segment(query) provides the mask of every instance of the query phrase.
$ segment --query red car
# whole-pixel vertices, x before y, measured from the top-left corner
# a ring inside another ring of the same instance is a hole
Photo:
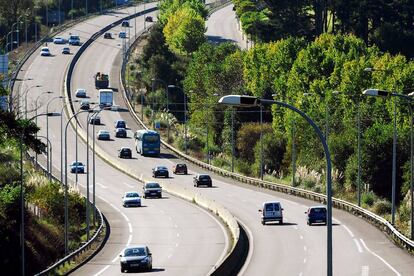
[[[173,173],[176,174],[188,174],[187,168],[186,164],[177,164],[173,166]]]

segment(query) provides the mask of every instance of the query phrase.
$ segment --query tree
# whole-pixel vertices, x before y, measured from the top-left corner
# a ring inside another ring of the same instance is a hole
[[[188,55],[192,53],[198,49],[200,45],[204,43],[206,39],[204,34],[205,32],[205,25],[204,20],[197,12],[192,9],[188,7],[183,7],[177,11],[169,17],[168,21],[163,30],[167,45],[168,45],[170,50],[175,53],[181,55]]]

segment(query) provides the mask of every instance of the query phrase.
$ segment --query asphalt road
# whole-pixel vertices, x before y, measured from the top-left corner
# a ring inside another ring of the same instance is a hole
[[[162,199],[143,199],[143,208],[122,208],[121,198],[124,192],[134,190],[141,192],[142,185],[136,181],[114,169],[108,164],[97,158],[96,163],[96,184],[97,204],[109,221],[111,234],[106,246],[86,265],[76,271],[75,275],[113,275],[120,274],[120,269],[118,255],[126,245],[147,244],[153,253],[153,271],[169,275],[205,275],[221,260],[228,249],[228,241],[227,232],[218,220],[208,212],[190,203],[165,193]],[[24,93],[25,89],[37,84],[43,87],[30,89],[28,95],[28,110],[34,109],[38,98],[39,113],[45,112],[46,106],[49,100],[62,94],[62,88],[66,69],[73,55],[63,55],[59,52],[63,46],[48,43],[53,57],[42,57],[36,52],[25,65],[18,77],[26,80],[16,85],[16,90]],[[128,15],[127,11],[123,10],[88,20],[74,27],[59,36],[68,37],[69,32],[79,34],[83,42],[94,33],[103,27],[120,18]],[[49,120],[49,137],[53,146],[53,162],[54,172],[59,175],[61,153],[60,148],[60,118],[52,116]],[[99,64],[112,64],[111,53],[119,51],[119,40],[115,35],[115,39],[102,41],[101,47],[106,50],[104,56],[95,61]],[[76,159],[74,131],[68,126],[68,147],[67,158],[69,164]],[[78,160],[86,163],[86,146],[79,138],[78,155]],[[86,187],[86,174],[79,175],[78,184],[71,189],[84,191]],[[50,102],[49,111],[60,112],[62,105],[60,99],[55,99]],[[39,117],[38,123],[41,128],[39,135],[46,135],[46,121],[45,117]],[[141,31],[144,22],[142,16],[137,18],[137,28]],[[92,62],[95,58],[93,52],[84,54],[89,55]],[[77,51],[78,46],[70,46],[72,53]],[[76,181],[74,174],[68,174],[71,180]],[[40,95],[45,91],[52,91],[55,93]],[[35,112],[29,112],[28,117],[34,116]],[[131,20],[131,25],[135,26],[135,21]],[[129,13],[133,12],[135,8],[130,8]],[[92,192],[92,180],[89,186]],[[66,116],[63,121],[66,125]],[[99,41],[94,44],[99,46]],[[143,8],[139,7],[137,11]]]

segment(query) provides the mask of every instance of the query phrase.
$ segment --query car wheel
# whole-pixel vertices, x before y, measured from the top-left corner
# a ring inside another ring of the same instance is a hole
[[[161,193],[159,196],[158,194],[158,198],[162,198],[162,197]]]
[[[121,273],[124,273],[125,271],[125,269],[121,267]]]
[[[261,221],[262,225],[265,225],[265,221],[263,220]]]
[[[308,225],[311,226],[312,224],[312,222],[310,221],[308,221]]]
[[[279,222],[280,225],[283,225],[283,220],[282,218]]]
[[[169,174],[168,175],[167,173],[166,178],[169,178]]]
[[[189,173],[186,171],[183,173],[186,175]]]

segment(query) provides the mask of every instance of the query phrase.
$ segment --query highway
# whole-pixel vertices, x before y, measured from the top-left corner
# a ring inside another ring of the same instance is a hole
[[[306,225],[304,212],[307,207],[318,203],[245,185],[213,175],[213,189],[194,188],[192,184],[192,175],[203,170],[190,166],[190,176],[175,176],[159,182],[167,181],[205,195],[224,205],[246,226],[251,244],[251,249],[246,266],[243,271],[245,275],[324,275],[326,270],[326,227],[310,226]],[[342,211],[334,210],[333,245],[334,275],[410,275],[414,269],[414,259],[387,239],[379,230],[362,220]],[[96,181],[102,185],[97,194],[110,203],[102,202],[102,210],[108,216],[114,214],[113,222],[119,220],[120,246],[117,241],[109,242],[107,247],[82,270],[83,275],[89,274],[88,268],[105,274],[119,270],[119,266],[111,262],[114,258],[116,251],[123,247],[129,238],[127,221],[110,204],[119,205],[117,198],[125,188],[122,183],[132,185],[136,182],[114,170],[105,163],[98,161],[97,169],[102,178]],[[193,252],[188,254],[187,248],[166,254],[160,245],[157,254],[154,248],[154,256],[164,256],[157,259],[174,258],[175,264],[180,261],[187,260],[181,269],[189,275],[205,274],[210,270],[205,267],[204,271],[190,273],[190,266],[196,267],[197,258],[201,253],[210,255],[209,263],[203,258],[210,266],[219,259],[226,245],[222,229],[212,218],[199,210],[199,216],[204,215],[203,222],[212,225],[212,230],[204,225],[203,230],[214,232],[201,234],[206,238],[204,242],[195,236],[201,232],[187,230],[192,227],[200,227],[200,221],[188,221],[188,216],[182,216],[187,224],[180,226],[185,236],[180,235],[182,242],[198,242],[206,248],[196,250],[193,243]],[[82,87],[87,89],[92,99],[96,99],[97,95],[92,78],[96,71],[110,72],[110,87],[120,88],[117,80],[119,64],[120,44],[115,41],[115,45],[98,40],[89,47],[76,66],[72,84],[73,88]],[[144,158],[134,153],[135,160],[120,160],[116,158],[117,150],[122,146],[133,147],[133,139],[115,139],[108,142],[98,142],[98,146],[113,157],[113,162],[119,162],[127,166],[137,174],[150,179],[152,167],[163,164],[170,168],[175,163],[180,162],[174,155],[165,150],[159,158]],[[47,88],[31,90],[31,102],[42,91],[50,89],[60,90],[64,76],[65,60],[57,61],[52,70],[46,71],[51,60],[58,60],[57,56],[49,59],[36,57],[31,60],[32,67],[21,73],[23,78],[31,77],[35,80],[47,80]],[[285,225],[261,226],[258,210],[263,202],[268,200],[280,200],[284,209]],[[113,122],[119,118],[126,120],[130,129],[129,136],[140,127],[128,112],[110,112],[105,111],[100,114],[104,125],[98,128],[113,131]],[[220,23],[209,24],[209,35],[226,38],[221,32]],[[153,266],[170,274],[176,266],[161,263]],[[49,128],[54,131],[55,138],[59,140],[59,125],[53,117],[54,125]],[[121,95],[115,97],[116,104],[125,107]],[[167,200],[152,200],[147,203],[154,203],[173,202],[171,198]],[[211,16],[210,20],[231,17],[225,14],[218,17]],[[131,242],[143,242],[133,234]],[[173,247],[174,239],[168,239],[168,246]],[[164,213],[174,210],[164,206]],[[83,142],[79,152],[85,153]],[[85,118],[81,118],[81,123],[85,128]],[[75,160],[72,151],[69,160]],[[183,215],[178,212],[174,212],[169,215]],[[29,86],[36,83],[28,80]],[[140,225],[138,220],[129,220]],[[197,209],[190,205],[193,213]],[[155,206],[144,210],[155,210]],[[131,213],[135,213],[135,209],[128,209]],[[38,121],[44,126],[44,119]],[[80,182],[85,182],[82,175]],[[60,156],[58,151],[53,155]],[[172,236],[177,233],[170,231]],[[218,26],[216,31],[212,26]],[[73,147],[73,137],[70,142]],[[171,228],[166,227],[164,232]],[[107,256],[103,252],[109,252]]]
[[[326,227],[310,227],[306,225],[304,212],[311,206],[317,203],[263,190],[257,190],[213,175],[214,189],[193,188],[192,177],[195,173],[202,172],[199,168],[191,167],[191,176],[176,176],[159,182],[167,181],[205,195],[221,203],[231,211],[246,227],[249,233],[252,247],[247,264],[244,271],[246,275],[324,275],[326,270]],[[335,210],[334,216],[336,224],[333,228],[334,246],[334,270],[337,275],[374,275],[407,274],[414,269],[414,259],[403,251],[395,246],[378,230],[362,220],[344,212]],[[105,60],[109,55],[103,47],[103,43],[93,43],[85,55],[79,59],[72,82],[73,88],[84,87],[91,93],[92,99],[97,99],[97,92],[90,77],[98,70],[109,70],[111,66],[103,67],[90,59],[93,52],[94,60]],[[164,150],[159,158],[150,158],[134,155],[138,159],[130,160],[119,160],[114,157],[112,162],[124,164],[137,175],[147,178],[151,178],[151,169],[157,165],[165,165],[171,169],[173,164],[180,162],[173,154]],[[285,210],[285,219],[286,223],[282,226],[261,226],[258,210],[263,202],[270,200],[280,200]],[[129,113],[101,112],[101,118],[105,125],[98,128],[113,131],[112,123],[117,119],[123,118],[132,131],[140,128]],[[116,139],[109,142],[103,141],[98,143],[101,148],[111,156],[115,156],[119,147],[126,146],[133,148],[134,144],[133,139]],[[119,58],[112,66],[110,86],[119,90],[119,83],[116,79],[119,74],[115,69],[119,67]],[[115,99],[117,105],[126,108],[119,92]],[[226,20],[232,16],[224,14],[219,17],[210,16],[210,20],[217,18]],[[225,34],[221,34],[222,28],[217,31],[217,36],[224,37]],[[213,26],[224,26],[224,23],[214,23]],[[214,29],[210,27],[209,31],[214,35]],[[233,11],[227,8],[228,13]]]
[[[76,271],[75,275],[121,275],[118,256],[121,250],[127,245],[142,244],[148,245],[153,254],[153,272],[162,273],[168,275],[206,275],[226,254],[229,246],[227,232],[218,220],[208,212],[190,203],[165,193],[162,199],[143,199],[143,208],[122,208],[121,197],[125,191],[136,190],[140,192],[143,185],[114,169],[108,164],[97,158],[96,167],[96,182],[97,204],[108,220],[110,225],[110,236],[104,248],[86,265]],[[37,99],[40,107],[38,113],[45,112],[47,102],[62,93],[63,82],[68,65],[73,55],[63,55],[59,52],[63,46],[48,43],[53,57],[41,57],[37,51],[24,66],[18,77],[25,80],[14,88],[22,93],[34,85],[41,85],[40,89],[34,87],[28,91],[28,109],[33,110]],[[69,32],[79,34],[83,42],[94,33],[112,22],[133,12],[134,8],[111,13],[88,20],[59,35],[67,38]],[[53,145],[53,165],[55,174],[59,176],[60,164],[60,131],[61,127],[59,118],[53,116],[49,121],[49,137]],[[120,49],[119,40],[115,35],[115,39],[104,42],[101,47],[107,49],[109,54],[98,61],[105,66],[110,66],[115,61],[109,57],[111,52],[117,53]],[[69,125],[68,132],[68,163],[76,160],[74,132]],[[78,160],[86,164],[86,145],[79,139]],[[60,112],[62,105],[59,99],[54,99],[49,106],[49,111]],[[72,187],[85,192],[86,182],[86,175],[82,173],[79,177],[78,187]],[[46,136],[46,121],[44,117],[39,117],[38,123],[41,127],[40,135]],[[137,26],[138,30],[143,30],[143,16],[137,18]],[[69,178],[75,182],[75,174],[68,174]],[[77,51],[78,46],[70,46],[73,53]],[[53,94],[43,94],[44,91],[53,91]],[[30,112],[27,117],[34,116],[34,112]],[[135,25],[135,21],[131,19],[131,26]],[[62,121],[66,124],[66,118]],[[138,11],[143,8],[139,6]],[[87,81],[92,82],[92,78]]]

